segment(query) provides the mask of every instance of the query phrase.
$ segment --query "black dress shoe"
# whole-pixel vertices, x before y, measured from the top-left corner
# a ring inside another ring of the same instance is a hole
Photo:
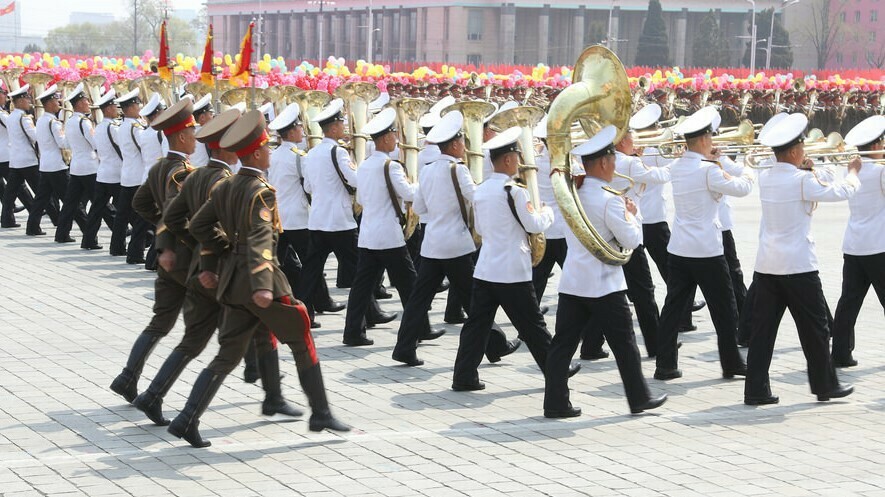
[[[101,245],[95,244],[93,245],[81,246],[81,249],[88,250],[100,250],[104,247]]]
[[[423,360],[419,359],[415,353],[408,355],[403,355],[393,354],[392,357],[394,360],[405,364],[409,366],[420,366],[424,364]]]
[[[602,349],[600,349],[595,351],[586,353],[582,352],[580,355],[580,360],[586,360],[590,361],[604,359],[609,357],[610,353]]]
[[[822,402],[830,400],[832,398],[842,398],[847,396],[851,394],[854,390],[853,386],[850,385],[840,386],[833,390],[824,394],[817,394],[817,400]]]
[[[677,368],[672,369],[656,369],[653,377],[658,380],[666,381],[667,380],[674,379],[682,377],[682,372]]]
[[[302,410],[296,408],[280,397],[275,399],[265,399],[262,404],[262,415],[267,416],[273,416],[278,414],[283,416],[294,417],[300,417],[304,414]]]
[[[570,378],[577,374],[581,369],[582,367],[583,366],[579,363],[572,363],[569,368],[568,371],[568,377]]]
[[[685,325],[680,325],[678,328],[678,332],[681,333],[686,332],[695,331],[698,329],[696,325],[692,324],[683,324]]]
[[[779,404],[779,396],[769,395],[765,397],[745,397],[744,400],[745,405],[755,406],[762,405]]]
[[[135,265],[144,264],[146,262],[144,258],[140,258],[134,259],[127,258],[126,263],[131,265]]]
[[[657,408],[664,404],[668,398],[666,393],[656,398],[652,398],[648,400],[643,404],[635,407],[631,407],[631,414],[638,414],[648,410],[652,410]]]
[[[348,346],[364,346],[373,345],[374,341],[364,336],[359,336],[355,337],[345,337],[342,343]]]
[[[488,361],[492,363],[496,363],[500,361],[502,357],[506,356],[511,354],[521,347],[522,341],[518,339],[509,340],[504,351],[499,355],[487,354]]]
[[[376,300],[381,300],[390,299],[394,296],[382,285],[375,289],[374,296]]]
[[[332,313],[339,312],[346,308],[346,303],[336,302],[331,300],[330,303],[322,308],[317,308],[315,309],[317,313]]]
[[[544,410],[544,417],[551,419],[568,418],[577,417],[581,416],[581,408],[577,407],[569,407],[562,410]]]
[[[377,316],[377,319],[370,322],[367,318],[367,327],[371,328],[380,324],[384,324],[393,321],[399,314],[395,312],[390,313],[382,312]]]
[[[540,311],[542,315],[546,315],[549,312],[550,308],[549,306],[545,305],[540,307]]]
[[[15,207],[13,212],[16,213],[18,213],[23,211],[27,208],[23,205],[19,206],[17,206]]]
[[[431,329],[429,333],[423,336],[418,340],[422,342],[425,341],[431,341],[436,339],[446,334],[446,330],[442,329]]]
[[[476,391],[485,389],[485,384],[478,380],[473,383],[452,383],[452,391]]]
[[[747,369],[746,365],[740,365],[742,366],[735,370],[723,371],[723,375],[722,375],[724,379],[731,379],[736,376],[740,376],[747,377]]]
[[[21,226],[21,224],[19,223],[14,223],[12,224],[5,224],[1,226],[0,227],[5,228],[17,228]]]
[[[41,236],[46,235],[46,232],[41,229],[40,229],[36,231],[26,231],[26,235],[29,236]]]
[[[842,368],[846,368],[853,367],[858,365],[858,361],[853,358],[850,354],[847,358],[839,358],[833,357],[832,361],[835,367]]]
[[[706,302],[703,300],[695,300],[692,305],[691,312],[696,312],[702,309],[706,306]]]
[[[126,252],[118,252],[110,251],[109,254],[110,256],[115,257],[125,256],[127,255]]]
[[[444,322],[450,324],[461,324],[466,323],[467,317],[462,311],[459,315],[453,316],[444,316]]]
[[[75,239],[69,236],[62,238],[56,238],[55,241],[57,243],[72,243],[76,241]]]
[[[322,328],[322,326],[320,322],[316,321],[312,321],[310,327],[311,325],[311,329],[317,329]]]

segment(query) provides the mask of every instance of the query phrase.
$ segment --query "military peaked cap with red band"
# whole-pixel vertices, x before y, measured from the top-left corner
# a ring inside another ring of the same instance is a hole
[[[266,129],[266,121],[264,115],[258,110],[251,110],[238,119],[228,130],[223,136],[220,142],[220,147],[232,152],[236,153],[238,157],[243,157],[251,154],[267,143],[269,139]]]
[[[202,143],[206,144],[211,149],[219,149],[222,137],[235,122],[240,118],[241,114],[239,110],[235,109],[230,109],[213,118],[200,129],[196,135],[196,139]]]
[[[194,127],[196,123],[193,117],[193,103],[191,99],[182,99],[170,107],[165,110],[151,123],[151,127],[156,130],[162,131],[166,137],[190,127]]]

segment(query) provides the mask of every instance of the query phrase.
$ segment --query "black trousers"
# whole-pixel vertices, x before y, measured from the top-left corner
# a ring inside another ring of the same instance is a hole
[[[110,251],[112,255],[120,255],[125,253],[125,228],[122,237],[114,230],[115,221],[115,215],[108,203],[113,199],[115,203],[121,189],[119,183],[112,184],[99,182],[95,182],[94,190],[86,220],[81,247],[85,248],[98,245],[97,235],[103,218],[112,232]]]
[[[296,288],[302,276],[303,270],[302,262],[306,260],[310,252],[310,232],[306,229],[299,230],[286,230],[280,234],[277,250],[277,255],[283,270],[286,275],[292,289]],[[321,277],[318,285],[313,296],[310,300],[322,309],[331,304],[331,299],[325,278]],[[301,300],[300,296],[294,295]]]
[[[366,321],[365,316],[373,293],[382,274],[386,269],[392,284],[400,295],[403,307],[407,305],[412,295],[417,276],[406,246],[382,250],[359,249],[359,258],[353,283],[350,290],[345,321],[344,340],[366,336]],[[424,317],[422,336],[426,335],[430,330],[429,321],[425,312]]]
[[[721,366],[724,372],[736,371],[742,367],[743,361],[738,350],[736,337],[738,314],[726,260],[724,256],[704,258],[690,258],[669,254],[669,277],[667,281],[667,293],[661,316],[658,332],[657,369],[674,369],[678,367],[678,355],[677,350],[679,317],[690,311],[696,287],[700,287],[707,301],[717,337],[717,343]]]
[[[11,172],[8,161],[6,162],[0,162],[0,202],[4,202],[3,204],[5,207],[5,195],[7,183],[9,180]],[[16,197],[21,201],[23,206],[27,209],[31,209],[31,204],[33,197],[30,192],[24,184],[21,184],[18,188],[18,190],[13,198],[13,203]],[[7,220],[4,214],[0,227],[7,227],[14,224],[14,217],[12,222],[6,223]],[[4,208],[2,212],[6,212]]]
[[[516,283],[493,283],[474,278],[471,306],[467,321],[461,331],[460,340],[454,368],[453,383],[468,384],[478,382],[478,368],[489,340],[490,330],[499,307],[503,308],[518,333],[519,338],[523,340],[542,372],[546,373],[546,361],[552,339],[540,310],[531,281]]]
[[[85,210],[86,205],[93,198],[94,194],[96,179],[96,174],[81,176],[70,176],[69,178],[66,192],[63,198],[63,204],[58,224],[55,235],[55,241],[61,241],[68,237],[75,219],[82,232],[86,232],[87,222],[87,218]]]
[[[748,372],[745,383],[745,397],[760,398],[771,395],[769,372],[779,325],[786,309],[789,309],[796,324],[801,346],[807,362],[807,372],[812,394],[824,394],[838,387],[837,377],[829,352],[829,333],[825,300],[818,271],[805,273],[784,275],[753,274],[756,295],[754,303],[753,330],[750,341],[747,359]]]
[[[8,179],[2,202],[2,227],[9,227],[15,224],[14,208],[15,206],[15,199],[18,195],[19,190],[26,191],[25,184],[29,187],[31,191],[36,192],[39,186],[39,166],[35,165],[23,168],[10,168]],[[58,212],[51,203],[47,208],[51,219],[57,220]],[[30,199],[25,205],[30,213],[33,208],[33,199]]]
[[[736,251],[736,247],[734,237],[731,230],[724,230],[722,234],[724,253],[728,266],[729,274],[731,280],[737,308],[740,312],[744,307],[747,294],[747,288],[744,281],[744,275]]]
[[[669,254],[667,250],[671,234],[667,221],[653,224],[643,224],[643,247],[654,262],[663,280],[667,283],[669,275],[669,271],[668,262]],[[691,308],[680,319],[680,327],[688,327],[692,325],[692,317]],[[633,297],[628,295],[631,301]]]
[[[127,187],[120,187],[120,193],[115,200],[114,205],[116,210],[116,214],[113,231],[115,237],[121,237],[124,241],[126,232],[129,225],[132,225],[131,237],[126,251],[127,261],[136,261],[144,259],[145,239],[149,223],[139,216],[132,207],[132,200],[139,186]],[[112,255],[118,255],[114,251],[112,243]]]
[[[470,303],[472,296],[474,262],[472,253],[450,259],[435,259],[422,257],[413,291],[404,309],[395,347],[393,353],[397,355],[409,355],[414,353],[419,342],[426,330],[425,325],[432,301],[443,278],[448,278],[450,283],[449,292],[457,294],[460,301]],[[482,347],[490,356],[500,356],[507,347],[507,338],[503,331],[491,321],[488,348]],[[468,316],[472,309],[471,304],[467,304]]]
[[[406,246],[408,250],[416,271],[417,271],[420,265],[420,251],[424,236],[424,230],[427,225],[419,223],[412,235],[406,242]]]
[[[556,329],[547,357],[546,385],[544,403],[544,410],[560,411],[572,407],[569,399],[568,376],[569,367],[586,324],[592,322],[603,332],[613,352],[627,397],[628,403],[631,408],[642,405],[651,398],[641,367],[641,358],[636,342],[632,324],[632,315],[624,292],[617,292],[597,298],[587,298],[559,293]]]
[[[39,173],[39,184],[35,194],[35,198],[30,211],[27,223],[27,234],[33,234],[39,232],[42,218],[44,213],[48,213],[53,209],[57,212],[59,199],[63,199],[67,190],[68,180],[68,171],[66,170]],[[50,218],[54,224],[58,224],[59,217],[56,213],[55,219],[50,213]]]
[[[330,253],[334,253],[338,262],[339,272],[342,265],[347,267],[346,271],[353,275],[356,271],[356,264],[358,259],[357,244],[358,233],[356,229],[334,232],[310,231],[310,246],[307,258],[302,261],[302,276],[294,292],[302,300],[312,319],[314,318],[313,310],[317,304],[314,300],[317,290],[322,284],[324,267]],[[373,316],[377,316],[381,311],[380,307],[372,294],[369,303],[367,314],[370,321],[374,321]]]
[[[540,302],[546,289],[550,273],[556,263],[562,269],[567,253],[567,245],[566,241],[563,237],[562,239],[547,239],[544,256],[537,266],[532,269],[532,282],[534,286],[537,299]]]
[[[832,331],[832,358],[845,360],[852,357],[852,353],[855,348],[855,326],[861,307],[870,287],[874,289],[881,305],[885,308],[885,253],[863,256],[843,255],[843,270],[842,293],[837,306]]]

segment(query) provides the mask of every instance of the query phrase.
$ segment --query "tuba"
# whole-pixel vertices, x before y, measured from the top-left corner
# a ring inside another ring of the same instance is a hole
[[[19,79],[23,72],[23,68],[17,67],[11,67],[4,70],[0,71],[0,76],[5,84],[7,91],[12,92],[17,90],[20,88]]]
[[[620,140],[627,129],[631,111],[631,97],[629,84],[624,66],[614,53],[602,46],[597,45],[586,48],[576,62],[573,83],[559,94],[552,103],[548,115],[548,135],[547,140],[551,161],[551,180],[556,200],[569,227],[587,250],[602,262],[611,265],[622,265],[628,262],[632,254],[632,250],[613,247],[601,237],[587,217],[578,198],[577,190],[571,176],[570,156],[571,144],[571,123],[577,118],[588,135],[607,124],[614,124],[620,130],[616,140]]]
[[[537,178],[537,167],[535,163],[535,152],[532,129],[544,118],[544,112],[542,108],[527,106],[520,106],[499,113],[490,120],[489,125],[499,131],[513,127],[520,127],[521,133],[518,142],[523,163],[519,169],[519,173],[527,188],[532,205],[536,211],[540,210],[541,204]],[[528,234],[532,257],[532,265],[536,266],[543,259],[547,242],[543,233]]]
[[[419,120],[432,105],[424,99],[408,98],[402,98],[395,102],[394,106],[397,112],[397,119],[401,134],[399,147],[402,152],[403,162],[407,177],[413,183],[417,181],[419,148],[418,144],[419,134]],[[406,239],[410,238],[417,226],[419,219],[413,211],[410,202],[406,204],[404,235]]]
[[[323,137],[322,131],[319,125],[313,119],[322,109],[326,105],[331,101],[331,95],[325,91],[317,90],[309,90],[297,93],[293,96],[293,100],[298,103],[301,110],[301,119],[303,123],[303,127],[307,130],[307,139],[308,149],[312,148],[321,142]]]
[[[356,167],[366,158],[366,144],[368,140],[368,136],[361,132],[368,120],[368,108],[370,103],[380,96],[380,91],[375,83],[363,82],[350,82],[339,86],[335,91],[335,95],[344,101],[353,148],[352,153]]]
[[[55,77],[45,72],[31,72],[22,76],[22,80],[32,88],[34,92],[34,104],[35,118],[38,119],[44,112],[43,104],[36,97],[45,91],[47,84]]]

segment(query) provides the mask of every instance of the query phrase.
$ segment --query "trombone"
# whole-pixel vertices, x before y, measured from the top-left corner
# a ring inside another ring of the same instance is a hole
[[[755,140],[755,126],[748,120],[743,120],[737,129],[712,137],[714,145],[720,144],[725,145],[719,150],[724,154],[730,155],[734,154],[749,153],[761,147]],[[662,134],[659,140],[652,139],[644,140],[634,140],[635,146],[654,147],[658,148],[658,153],[647,154],[651,156],[660,156],[670,159],[679,158],[685,150],[686,144],[685,139],[672,139],[672,135]],[[663,139],[669,136],[671,139]]]

